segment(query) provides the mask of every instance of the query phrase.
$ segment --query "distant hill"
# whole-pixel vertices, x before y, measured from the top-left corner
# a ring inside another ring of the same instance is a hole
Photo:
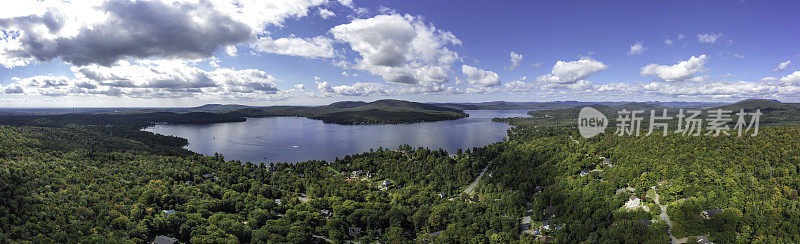
[[[315,107],[293,106],[251,107],[232,111],[226,114],[238,116],[249,117],[290,116],[304,117],[321,120],[327,123],[346,124],[391,124],[425,122],[457,119],[469,116],[458,109],[450,108],[428,104],[407,101],[386,99],[372,102],[338,102],[328,105]]]
[[[783,103],[774,100],[748,99],[736,103],[721,105],[710,107],[706,105],[713,105],[716,103],[672,103],[638,102],[626,103],[622,104],[605,102],[588,105],[598,110],[607,116],[610,121],[614,121],[618,116],[618,112],[624,109],[629,111],[638,110],[645,110],[643,117],[648,118],[650,110],[660,111],[667,108],[668,115],[673,116],[677,114],[679,109],[689,110],[690,109],[698,109],[704,111],[717,109],[730,110],[732,117],[743,108],[746,112],[751,113],[758,109],[763,113],[760,118],[760,123],[765,124],[800,124],[800,104],[792,103]],[[566,125],[576,124],[578,115],[583,106],[563,109],[529,111],[531,118],[505,119],[500,119],[497,121],[509,121],[514,120],[517,124],[522,123],[549,125],[567,124]],[[649,121],[643,121],[644,124]]]
[[[660,102],[656,101],[640,102],[589,102],[567,101],[541,102],[515,102],[496,101],[492,102],[470,103],[429,103],[439,106],[464,110],[523,110],[527,109],[534,110],[550,110],[563,109],[596,105],[619,106],[633,103],[642,104],[648,104],[674,108],[706,108],[724,105],[727,103],[699,102]]]
[[[582,102],[573,102],[569,101],[565,102],[558,101],[554,102],[515,102],[495,101],[493,102],[469,103],[429,103],[433,105],[463,110],[514,110],[529,109],[533,110],[556,109],[560,109],[580,106],[594,103]]]
[[[794,103],[784,103],[774,100],[748,99],[736,103],[712,108],[717,109],[731,110],[734,114],[738,112],[742,109],[749,113],[755,112],[756,109],[760,109],[761,113],[762,113],[760,121],[764,124],[800,124],[800,104]]]

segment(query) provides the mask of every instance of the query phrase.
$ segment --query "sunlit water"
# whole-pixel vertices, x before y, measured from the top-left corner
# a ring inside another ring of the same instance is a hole
[[[332,160],[336,157],[368,151],[372,148],[395,148],[403,144],[433,148],[443,148],[451,154],[458,150],[484,146],[502,140],[506,135],[506,130],[511,127],[504,123],[492,122],[490,118],[503,117],[518,117],[527,116],[527,110],[466,110],[470,117],[457,120],[395,125],[346,125],[326,124],[321,121],[298,117],[282,117],[250,118],[243,122],[209,124],[205,125],[157,125],[143,130],[160,134],[177,136],[188,139],[189,144],[186,148],[192,151],[206,155],[217,153],[224,155],[226,159],[255,162],[300,162],[310,160]]]

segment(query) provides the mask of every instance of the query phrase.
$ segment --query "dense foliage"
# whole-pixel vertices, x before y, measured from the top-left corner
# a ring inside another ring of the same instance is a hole
[[[574,126],[542,123],[541,117],[505,119],[514,126],[505,141],[459,153],[404,146],[393,149],[377,149],[328,162],[320,161],[263,165],[225,160],[222,155],[202,156],[184,150],[185,140],[114,126],[68,126],[56,127],[0,126],[0,240],[43,242],[88,242],[145,243],[162,234],[186,243],[265,242],[359,241],[363,243],[531,243],[541,241],[603,243],[666,243],[672,237],[691,241],[705,237],[716,243],[800,243],[800,202],[797,197],[800,186],[800,128],[778,121],[762,128],[756,137],[719,136],[620,136],[605,133],[590,139],[582,139]],[[791,117],[790,107],[770,109]],[[342,103],[335,106],[356,107],[362,103]],[[466,186],[477,181],[475,189]]]

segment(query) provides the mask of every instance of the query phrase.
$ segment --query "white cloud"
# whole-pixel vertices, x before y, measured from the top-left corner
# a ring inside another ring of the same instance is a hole
[[[319,8],[319,15],[324,19],[328,19],[328,18],[336,16],[336,14],[329,10],[324,8]]]
[[[743,55],[737,53],[737,54],[732,55],[737,58],[743,59],[747,57]]]
[[[710,33],[712,34],[706,33],[702,33],[704,34],[698,34],[697,37],[699,42],[702,43],[716,43],[718,39],[722,36],[722,33],[715,33],[717,34]]]
[[[629,55],[637,55],[642,53],[645,49],[641,42],[638,42],[633,45],[630,46],[630,50],[628,54]]]
[[[230,45],[225,48],[225,50],[226,54],[230,56],[237,56],[238,49],[234,45]]]
[[[309,58],[331,58],[335,56],[335,54],[331,40],[327,38],[320,36],[312,38],[299,38],[293,36],[286,38],[273,39],[270,37],[265,37],[259,38],[254,45],[255,49],[259,51],[264,52],[285,55],[306,57]]]
[[[383,95],[391,94],[390,93],[383,84],[377,83],[366,83],[358,82],[351,85],[330,86],[327,82],[323,81],[321,82],[314,82],[317,84],[317,88],[321,95],[326,96],[338,95],[343,96],[360,96]]]
[[[344,6],[346,6],[351,8],[355,7],[353,5],[353,1],[351,0],[338,0],[338,2]]]
[[[674,41],[670,39],[667,39],[663,42],[667,45],[673,45],[674,43]]]
[[[441,85],[449,80],[447,73],[453,63],[459,59],[458,54],[447,47],[453,45],[460,45],[461,41],[449,32],[438,30],[433,26],[425,24],[421,18],[405,15],[392,14],[394,15],[380,15],[367,19],[355,19],[350,23],[337,26],[330,31],[336,39],[345,42],[361,56],[354,68],[367,71],[373,74],[380,76],[387,82],[412,84],[427,86]]]
[[[776,77],[765,77],[759,80],[762,82],[772,82],[778,80],[778,78]]]
[[[670,82],[696,79],[695,74],[704,71],[704,64],[707,59],[706,55],[701,55],[698,57],[692,56],[689,60],[681,61],[674,65],[666,65],[650,64],[641,68],[640,73],[642,76],[655,75],[661,80]]]
[[[509,67],[506,69],[513,70],[520,65],[521,60],[523,59],[523,55],[517,53],[513,51],[511,51],[510,56],[510,61],[511,63]]]
[[[507,91],[518,92],[522,92],[534,90],[538,88],[539,86],[538,84],[531,82],[526,82],[527,78],[528,77],[524,76],[519,79],[514,81],[504,83],[504,90]]]
[[[784,71],[791,63],[791,61],[788,61],[780,63],[776,69],[774,69],[774,71],[779,72]]]
[[[109,0],[105,1],[52,1],[28,2],[29,8],[21,7],[17,13],[0,15],[0,29],[13,34],[14,38],[4,37],[0,40],[0,64],[8,68],[27,65],[32,62],[47,61],[58,59],[76,65],[98,64],[111,65],[119,60],[160,58],[165,59],[192,60],[211,57],[214,51],[222,47],[247,42],[254,39],[257,33],[264,33],[267,26],[281,26],[285,19],[306,16],[309,8],[324,4],[326,0],[267,1],[253,0],[229,1],[207,1],[193,0],[175,1],[167,0],[145,1]]]
[[[785,76],[780,79],[780,81],[785,83],[787,84],[796,85],[800,85],[800,71],[796,71],[791,74]]]
[[[677,38],[677,40],[681,40],[685,38],[685,35],[683,34],[679,34]]]
[[[576,61],[568,61],[570,62],[558,61],[553,67],[551,73],[537,77],[537,81],[542,82],[569,84],[585,79],[597,72],[607,69],[609,67],[602,62],[586,58]]]
[[[13,83],[5,88],[5,93],[18,93],[35,94],[47,96],[92,95],[122,96],[131,97],[160,97],[239,96],[243,94],[250,94],[254,98],[274,95],[280,93],[274,82],[278,80],[262,71],[253,69],[246,69],[240,70],[225,68],[207,71],[176,61],[140,61],[132,63],[122,61],[114,66],[90,65],[79,67],[75,66],[71,67],[74,78],[63,76],[36,76],[24,78],[12,78]]]
[[[462,73],[466,76],[466,80],[469,84],[477,86],[486,87],[492,87],[500,85],[500,79],[498,75],[492,71],[488,71],[484,70],[474,67],[466,65],[462,65]]]

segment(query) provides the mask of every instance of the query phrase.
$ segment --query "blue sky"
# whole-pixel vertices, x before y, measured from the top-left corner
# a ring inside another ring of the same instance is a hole
[[[116,0],[76,3],[49,1],[16,1],[0,13],[0,107],[82,107],[193,106],[208,103],[235,103],[255,105],[297,104],[313,105],[345,100],[371,100],[391,98],[428,102],[533,101],[575,100],[587,101],[735,101],[748,98],[766,98],[800,103],[800,28],[796,27],[800,2],[792,1],[434,1],[286,0],[282,1]]]

